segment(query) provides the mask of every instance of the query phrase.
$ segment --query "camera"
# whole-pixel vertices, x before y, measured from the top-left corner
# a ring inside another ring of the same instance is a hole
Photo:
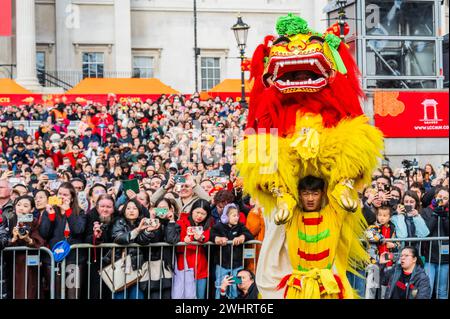
[[[409,160],[406,159],[401,162],[403,166],[404,170],[408,172],[412,170],[413,171],[417,171],[419,169],[419,165],[417,160],[414,157],[413,161]]]
[[[18,231],[20,236],[24,236],[28,233],[30,233],[31,229],[28,225],[18,226]]]
[[[18,232],[19,230],[19,235],[23,237],[24,236],[28,233],[28,234],[31,233],[31,227],[28,225],[22,223],[18,223],[17,228]]]
[[[103,222],[100,226],[100,230],[103,232],[106,232],[108,229],[108,225],[107,224],[103,224]]]

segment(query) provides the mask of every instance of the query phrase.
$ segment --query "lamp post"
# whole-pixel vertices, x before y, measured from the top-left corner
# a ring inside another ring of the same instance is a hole
[[[197,45],[197,5],[196,0],[194,0],[193,4],[194,12],[194,59],[194,63],[195,83],[195,92],[198,92],[198,56],[200,55],[200,51]]]
[[[338,17],[338,22],[340,30],[340,37],[343,42],[345,42],[345,28],[346,20],[348,19],[346,16],[345,8],[347,4],[347,0],[338,0],[337,2],[338,8],[339,6]]]
[[[245,109],[247,106],[245,95],[245,76],[243,68],[242,70],[242,65],[245,58],[245,50],[248,32],[250,26],[243,22],[241,16],[239,15],[235,24],[231,28],[233,31],[236,38],[237,44],[240,51],[241,65],[241,104]]]

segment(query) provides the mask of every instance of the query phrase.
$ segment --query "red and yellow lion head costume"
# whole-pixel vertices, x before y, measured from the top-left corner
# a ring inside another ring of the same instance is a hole
[[[280,37],[267,36],[262,44],[258,46],[252,58],[251,77],[255,81],[250,97],[250,104],[248,120],[248,128],[269,128],[278,127],[280,135],[290,134],[295,125],[297,112],[322,114],[324,127],[330,127],[336,125],[342,118],[363,115],[359,101],[364,95],[359,83],[359,70],[345,43],[332,33],[332,29],[322,34],[312,31],[304,20],[291,14],[286,17],[280,18],[277,24],[277,30]]]

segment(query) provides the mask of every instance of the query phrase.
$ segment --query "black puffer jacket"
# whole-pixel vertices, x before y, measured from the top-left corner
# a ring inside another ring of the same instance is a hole
[[[429,237],[449,237],[449,211],[448,207],[442,208],[438,208],[432,205],[422,210],[421,215],[430,231]],[[447,245],[448,248],[449,241],[432,241],[430,242],[422,242],[422,254],[427,262],[436,263],[447,264],[449,263],[448,252],[444,253],[443,246]],[[431,262],[430,259],[430,254],[431,256]]]
[[[231,269],[229,268],[237,268],[243,266],[243,245],[236,246],[228,245],[222,248],[222,252],[220,255],[220,246],[219,249],[219,253],[215,255],[215,264],[220,265],[224,268]],[[237,237],[244,235],[245,237],[245,241],[253,240],[254,238],[248,229],[241,223],[231,227],[228,225],[219,222],[212,227],[210,238],[210,241],[215,242],[215,237],[225,237],[229,240],[232,240]],[[222,256],[222,260],[220,260],[220,256]],[[234,265],[231,267],[231,263]]]
[[[0,222],[0,250],[2,250],[6,247],[7,247],[9,240],[9,233],[8,233],[6,224],[4,221]],[[0,282],[2,294],[0,295],[0,299],[6,299],[7,297],[6,273],[5,269],[4,264],[0,264],[1,270],[1,272],[3,276],[4,277],[0,278]]]
[[[147,248],[144,249],[144,255],[145,261],[151,260],[152,261],[162,260],[162,265],[165,269],[161,271],[162,276],[158,278],[151,277],[149,281],[145,280],[139,283],[140,288],[147,293],[148,286],[150,282],[150,299],[171,299],[172,276],[168,276],[167,273],[173,274],[174,270],[173,268],[174,262],[173,258],[177,255],[174,252],[175,247],[152,247],[151,249]],[[180,235],[180,227],[177,223],[168,221],[163,219],[164,220],[160,220],[160,228],[150,233],[153,234],[151,243],[166,243],[174,245],[179,241]],[[151,256],[149,257],[150,252],[151,252]]]
[[[139,225],[141,218],[137,219],[134,224],[129,223],[125,218],[121,217],[114,222],[112,229],[112,238],[114,243],[121,245],[128,245],[132,244],[147,245],[152,242],[156,239],[154,232],[150,232],[144,231],[140,232],[136,237],[132,239],[132,231]],[[119,260],[124,252],[131,257],[132,264],[132,268],[135,270],[141,268],[145,260],[144,253],[145,248],[140,249],[135,247],[129,247],[131,248],[115,249],[115,261]],[[112,261],[109,254],[103,260],[105,264],[110,264]]]

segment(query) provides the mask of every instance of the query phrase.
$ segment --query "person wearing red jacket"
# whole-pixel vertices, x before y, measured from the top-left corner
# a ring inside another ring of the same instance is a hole
[[[112,116],[108,113],[107,114],[107,110],[106,106],[101,107],[101,112],[92,117],[91,121],[94,126],[94,129],[93,134],[96,134],[100,136],[103,142],[106,138],[107,131],[109,125],[113,125],[114,124],[114,120]]]
[[[200,199],[193,203],[190,214],[182,214],[177,222],[180,226],[181,229],[180,236],[181,241],[188,244],[193,242],[204,243],[208,242],[210,237],[210,231],[214,221],[211,215],[211,209],[208,201]],[[196,287],[196,299],[205,299],[208,274],[208,261],[206,249],[204,247],[195,245],[188,245],[184,247],[177,247],[177,266],[178,270],[184,270],[185,264],[186,262],[188,269],[194,269],[194,275]]]
[[[62,150],[46,149],[44,152],[46,158],[50,158],[52,159],[54,164],[54,168],[58,168],[59,166],[63,164],[63,155],[61,151]]]
[[[63,156],[63,158],[69,158],[72,168],[75,168],[77,160],[80,159],[82,159],[84,156],[77,145],[73,145],[72,148],[71,152],[65,153]]]

